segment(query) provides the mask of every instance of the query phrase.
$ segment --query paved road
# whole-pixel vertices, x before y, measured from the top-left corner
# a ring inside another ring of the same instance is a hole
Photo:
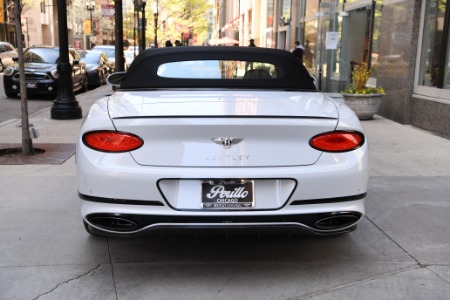
[[[363,299],[367,300],[392,299],[449,299],[450,291],[450,161],[449,157],[450,141],[421,130],[377,117],[373,120],[363,122],[369,138],[372,165],[367,204],[367,214],[355,232],[343,236],[326,238],[303,236],[240,234],[171,234],[127,239],[92,237],[85,232],[80,219],[80,203],[76,195],[75,161],[73,157],[61,165],[0,166],[0,280],[0,300],[40,299],[113,299],[227,299]],[[49,119],[49,112],[45,110],[33,116],[32,121],[41,132],[40,143],[74,143],[81,120],[59,121]],[[104,87],[77,97],[85,115],[93,100],[108,90]],[[17,129],[10,124],[4,124],[0,129],[0,142],[15,142]]]
[[[14,99],[7,98],[4,92],[3,83],[3,72],[0,75],[0,123],[7,121],[11,119],[19,119],[21,116],[21,105],[20,98]],[[51,98],[39,97],[30,97],[28,100],[28,107],[29,115],[44,108],[52,105],[53,103]]]
[[[15,99],[7,98],[4,92],[3,83],[3,78],[4,74],[0,72],[0,123],[13,119],[21,119],[21,105],[20,96]],[[30,115],[44,108],[53,106],[53,97],[37,96],[29,96],[27,100],[28,106],[28,111],[29,115]],[[82,94],[76,94],[76,97],[80,96]]]

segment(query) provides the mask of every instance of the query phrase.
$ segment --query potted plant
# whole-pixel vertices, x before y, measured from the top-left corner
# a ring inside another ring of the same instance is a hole
[[[370,86],[366,84],[370,76],[370,71],[366,63],[361,63],[354,66],[352,73],[352,81],[342,93],[345,103],[353,110],[360,120],[370,120],[377,112],[381,103],[382,98],[385,94],[383,87]]]

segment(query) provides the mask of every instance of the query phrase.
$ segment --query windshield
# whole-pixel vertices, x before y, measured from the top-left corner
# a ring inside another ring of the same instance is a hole
[[[45,63],[58,63],[59,55],[59,49],[55,48],[30,48],[25,52],[24,53],[24,62]]]
[[[87,64],[98,64],[100,59],[101,52],[97,52],[94,51],[90,52],[85,52],[82,56],[80,52],[81,61],[85,62]]]

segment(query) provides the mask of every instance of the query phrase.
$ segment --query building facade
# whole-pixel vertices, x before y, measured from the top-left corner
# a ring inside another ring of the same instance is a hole
[[[211,39],[226,37],[238,41],[240,46],[248,46],[250,38],[254,40],[257,46],[290,50],[297,39],[305,48],[304,62],[310,73],[316,77],[321,91],[337,95],[349,84],[353,65],[365,61],[371,68],[372,75],[371,83],[383,87],[387,93],[379,110],[379,114],[400,123],[412,125],[450,137],[450,0],[215,0],[215,22]],[[69,45],[85,50],[93,44],[114,44],[113,0],[72,0],[67,2]],[[26,47],[32,45],[58,45],[57,0],[29,0],[37,5],[28,5],[22,15],[22,29]],[[14,27],[8,11],[8,1],[1,0],[3,9],[0,13],[0,38],[16,45]],[[124,0],[124,11],[131,11],[133,2]],[[123,16],[131,22],[124,22],[124,26],[133,22],[133,18]],[[93,10],[87,11],[87,3],[93,4]]]
[[[371,83],[383,87],[387,93],[379,110],[379,114],[400,123],[408,124],[450,137],[450,0],[270,0],[237,0],[233,1],[217,1],[220,6],[216,11],[222,15],[215,17],[219,22],[216,33],[221,37],[226,36],[238,40],[241,46],[245,46],[250,38],[254,39],[257,46],[291,50],[298,39],[305,48],[305,66],[317,78],[321,91],[331,93],[340,93],[350,82],[352,68],[356,63],[366,62],[371,68],[372,76]]]

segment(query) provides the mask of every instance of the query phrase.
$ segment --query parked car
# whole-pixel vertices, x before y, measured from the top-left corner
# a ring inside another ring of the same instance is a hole
[[[59,62],[59,47],[31,47],[26,49],[23,55],[25,66],[25,75],[28,95],[41,95],[56,96],[58,87],[58,79],[59,75],[57,70],[57,66]],[[69,49],[69,61],[73,67],[72,75],[73,91],[86,91],[88,86],[86,68],[75,49]],[[5,93],[8,98],[15,98],[20,92],[19,69],[17,62],[11,66],[5,69],[3,80]]]
[[[125,50],[127,51],[131,51],[136,53],[136,55],[139,54],[139,46],[130,46]]]
[[[78,52],[80,56],[82,62],[84,62],[86,66],[88,82],[89,87],[97,87],[105,84],[107,76],[113,73],[112,72],[113,66],[104,52],[92,50],[79,50]]]
[[[312,78],[297,58],[287,51],[274,49],[250,47],[172,47],[146,50],[135,59],[127,72],[120,72],[110,75],[107,81],[117,87],[113,95],[98,100],[92,107],[81,128],[76,150],[78,194],[82,202],[81,214],[87,231],[92,234],[129,236],[163,228],[278,228],[305,231],[320,235],[334,235],[353,231],[363,216],[369,173],[368,143],[361,123],[349,107],[317,91]]]
[[[3,72],[5,68],[13,64],[14,63],[13,58],[18,57],[17,51],[15,49],[10,43],[2,41],[0,41],[0,72]]]
[[[92,48],[92,50],[99,51],[103,51],[107,55],[109,60],[112,64],[114,67],[115,65],[115,55],[116,49],[115,51],[115,46],[111,45],[97,45]],[[127,67],[125,62],[124,66],[124,70],[127,70]],[[113,72],[115,72],[115,66],[112,71]],[[124,61],[126,62],[126,60],[124,57]]]

